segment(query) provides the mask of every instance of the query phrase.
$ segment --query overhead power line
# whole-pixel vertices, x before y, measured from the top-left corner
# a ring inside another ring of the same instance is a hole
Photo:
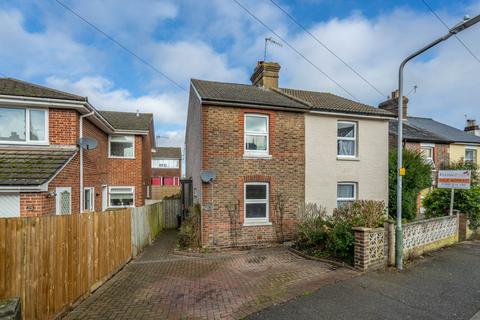
[[[480,59],[467,45],[458,35],[454,35],[454,36],[459,42],[474,59],[479,63],[480,63]],[[445,22],[433,9],[427,2],[426,0],[422,0],[422,1],[425,5],[438,20],[444,25],[447,30],[450,30],[450,28]]]
[[[76,12],[71,8],[59,0],[55,0],[57,3],[70,12],[78,18],[103,35],[109,40],[128,53],[160,75],[166,79],[179,88],[186,91],[185,87],[184,87],[164,73],[147,61],[125,46],[91,22],[86,19]]]
[[[249,9],[244,6],[237,0],[231,0],[233,1],[248,14],[259,23],[271,32],[291,49],[306,61],[318,71],[340,88],[351,97],[356,100],[359,100],[355,96],[338,82],[321,69],[292,45],[286,40],[265,23],[251,12]]]
[[[367,79],[344,60],[334,52],[334,51],[321,41],[294,17],[284,9],[274,0],[269,1],[274,5],[280,10],[288,17],[298,26],[302,29],[311,37],[325,49],[329,52],[340,61],[349,69],[379,94],[383,97],[388,97],[388,95],[383,92],[374,85]]]

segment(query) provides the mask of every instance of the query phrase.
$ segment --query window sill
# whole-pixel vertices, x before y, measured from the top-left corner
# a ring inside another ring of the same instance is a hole
[[[133,160],[136,158],[134,157],[126,157],[114,156],[110,156],[107,158],[114,159],[120,159]]]
[[[244,227],[259,226],[272,226],[272,223],[267,221],[263,222],[244,222],[243,225]]]
[[[337,160],[342,161],[359,161],[361,160],[357,157],[340,156],[337,156]]]
[[[243,158],[246,159],[272,159],[272,156],[268,154],[258,154],[244,153]]]

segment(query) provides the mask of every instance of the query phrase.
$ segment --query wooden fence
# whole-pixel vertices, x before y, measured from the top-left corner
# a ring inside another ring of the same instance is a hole
[[[132,210],[131,222],[132,226],[132,256],[134,257],[138,255],[144,247],[150,244],[165,227],[164,205],[161,201],[153,204],[142,207],[134,208]]]
[[[88,294],[97,287],[131,259],[132,254],[131,235],[131,209],[109,212],[75,214],[71,215],[0,219],[0,298],[9,297],[20,297],[22,302],[22,311],[23,319],[50,319],[67,308],[74,302]]]
[[[181,199],[168,199],[162,201],[164,206],[165,224],[165,228],[170,229],[175,228],[178,226],[177,219],[177,215],[181,213],[182,204]]]

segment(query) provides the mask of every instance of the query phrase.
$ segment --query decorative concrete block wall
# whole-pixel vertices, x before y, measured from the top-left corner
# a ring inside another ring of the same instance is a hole
[[[362,271],[380,268],[386,265],[388,249],[387,233],[384,228],[373,228],[356,227],[354,230],[355,236],[354,267]]]

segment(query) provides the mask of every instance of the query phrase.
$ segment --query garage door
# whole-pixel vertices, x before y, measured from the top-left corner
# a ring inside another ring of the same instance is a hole
[[[11,217],[19,217],[20,215],[20,201],[19,194],[17,193],[0,193],[0,218]]]

